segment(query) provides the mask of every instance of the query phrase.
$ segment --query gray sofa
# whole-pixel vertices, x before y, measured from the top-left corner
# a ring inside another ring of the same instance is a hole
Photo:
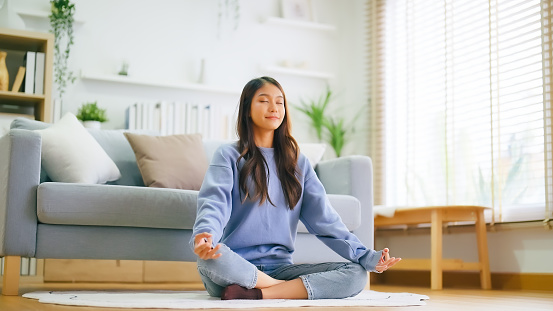
[[[196,257],[188,245],[196,213],[197,191],[144,187],[132,150],[122,131],[112,130],[88,130],[120,168],[122,176],[119,180],[106,184],[84,184],[52,182],[41,168],[41,136],[33,130],[48,127],[46,123],[17,118],[12,124],[10,132],[0,139],[0,257],[6,257],[11,265],[18,265],[19,257],[77,259],[154,260],[163,261],[195,261]],[[328,194],[329,199],[350,230],[358,236],[367,247],[373,248],[373,225],[372,166],[370,158],[363,156],[348,156],[320,162],[314,167]],[[295,262],[344,261],[312,235],[308,234],[305,227],[300,226],[294,256]],[[3,294],[17,294],[18,278],[8,273],[4,281]],[[204,141],[204,147],[208,160],[220,142]]]

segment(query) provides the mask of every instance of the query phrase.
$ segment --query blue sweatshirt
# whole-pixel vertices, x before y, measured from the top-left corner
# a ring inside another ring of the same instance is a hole
[[[245,162],[243,158],[236,167],[236,161],[239,155],[236,143],[221,145],[214,154],[199,193],[197,215],[190,244],[194,248],[194,235],[205,232],[212,234],[214,244],[222,243],[247,260],[255,265],[266,264],[291,264],[298,223],[301,220],[308,230],[333,250],[344,258],[362,265],[367,271],[375,271],[375,267],[382,253],[367,249],[354,234],[350,233],[338,214],[330,204],[323,186],[316,175],[307,158],[301,153],[298,160],[299,179],[303,192],[297,204],[292,211],[287,206],[276,168],[273,148],[259,148],[264,156],[268,166],[268,194],[275,207],[267,200],[259,206],[259,200],[253,201],[249,198],[243,203],[244,194],[240,195],[239,180],[239,172]]]

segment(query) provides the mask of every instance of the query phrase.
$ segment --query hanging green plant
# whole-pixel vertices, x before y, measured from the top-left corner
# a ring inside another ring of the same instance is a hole
[[[49,17],[51,29],[50,30],[54,35],[55,39],[54,44],[54,80],[57,87],[58,97],[62,98],[69,83],[73,83],[76,78],[69,69],[68,62],[72,46],[74,42],[73,29],[75,6],[70,0],[51,0],[51,13]]]
[[[233,20],[233,30],[237,30],[239,25],[240,17],[240,4],[239,0],[219,0],[218,3],[217,31],[217,36],[219,39],[222,30],[222,26],[223,18],[230,20],[231,16]]]

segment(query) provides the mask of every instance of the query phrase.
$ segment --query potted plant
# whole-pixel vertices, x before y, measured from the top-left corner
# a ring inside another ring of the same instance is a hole
[[[323,138],[333,149],[337,157],[340,157],[343,148],[347,143],[351,133],[355,131],[354,124],[361,114],[360,110],[351,121],[347,123],[344,118],[335,116],[328,117],[325,112],[326,109],[332,96],[332,91],[327,87],[326,92],[320,97],[318,101],[312,100],[308,103],[301,101],[301,107],[295,107],[310,118],[312,127],[315,129],[319,142],[323,142]]]
[[[73,26],[75,9],[75,5],[69,0],[51,0],[51,13],[49,16],[51,31],[54,35],[54,81],[57,87],[57,95],[60,100],[61,101],[68,83],[73,83],[76,78],[68,67],[68,61],[73,43]]]
[[[322,132],[324,127],[325,119],[325,110],[329,102],[332,95],[332,91],[327,87],[326,93],[321,96],[318,101],[312,100],[308,102],[301,100],[301,107],[295,107],[310,118],[312,127],[315,129],[317,137],[319,142],[322,142]]]
[[[84,126],[88,128],[100,128],[102,123],[107,121],[106,113],[106,109],[102,109],[97,106],[97,101],[83,104],[79,109],[76,116],[80,121],[82,121]]]

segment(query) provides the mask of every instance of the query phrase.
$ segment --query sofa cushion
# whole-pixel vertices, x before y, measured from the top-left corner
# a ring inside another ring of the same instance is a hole
[[[181,229],[192,229],[196,217],[197,191],[189,190],[139,187],[115,185],[94,185],[48,182],[39,185],[37,193],[37,215],[40,222],[50,224],[135,227]]]
[[[37,195],[37,215],[40,222],[48,224],[138,227],[174,229],[192,229],[196,216],[198,191],[177,189],[153,188],[112,185],[79,184],[48,182],[39,185]],[[350,231],[357,229],[360,225],[360,203],[356,198],[346,195],[328,195],[329,199],[332,205],[337,211]],[[306,228],[300,223],[297,232],[307,232]]]
[[[50,127],[40,130],[36,130],[42,137],[42,153],[41,151],[42,164],[50,177],[53,181],[83,183],[103,183],[118,179],[121,175],[119,170],[115,164],[98,143],[82,125],[73,114],[67,113],[56,123]]]
[[[299,147],[301,152],[302,153],[307,157],[312,167],[315,167],[321,160],[324,155],[326,148],[327,145],[323,143],[299,143]]]
[[[173,188],[178,189],[199,190],[208,167],[207,159],[203,147],[201,134],[158,136],[124,133],[134,151],[136,157],[136,161],[140,170],[145,185],[150,187]]]
[[[108,182],[108,184],[126,185],[133,186],[144,186],[143,180],[137,165],[134,153],[123,133],[129,130],[110,130],[86,129],[96,140],[108,155],[114,162],[122,175],[118,180]],[[38,130],[45,129],[53,125],[52,124],[34,120],[30,120],[25,118],[16,118],[11,124],[11,129],[17,129]],[[40,182],[51,181],[44,170],[44,167],[41,167],[41,177]],[[156,134],[152,131],[140,130],[130,131],[137,134]]]

